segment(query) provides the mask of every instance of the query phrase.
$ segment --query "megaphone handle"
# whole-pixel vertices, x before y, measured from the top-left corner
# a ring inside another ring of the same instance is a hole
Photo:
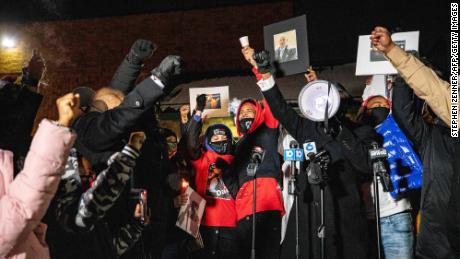
[[[325,112],[324,116],[325,130],[327,134],[329,133],[328,122],[329,119],[328,114],[328,110],[329,102],[328,104],[330,90],[331,88],[331,84],[329,80],[328,82],[328,92],[326,102]]]

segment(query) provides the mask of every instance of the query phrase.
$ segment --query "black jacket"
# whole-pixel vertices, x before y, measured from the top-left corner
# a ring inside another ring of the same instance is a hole
[[[0,149],[9,150],[14,153],[15,165],[15,172],[19,172],[21,168],[18,168],[18,164],[22,164],[27,153],[31,142],[31,134],[35,118],[43,97],[39,94],[33,92],[22,86],[14,84],[8,84],[0,89]]]
[[[52,229],[51,233],[59,236],[53,236],[50,248],[52,255],[58,258],[105,258],[110,259],[119,257],[132,247],[138,241],[144,226],[132,216],[122,225],[117,228],[108,224],[107,215],[114,214],[120,214],[112,207],[117,202],[123,192],[129,192],[128,185],[133,172],[135,162],[138,152],[130,147],[126,146],[122,151],[113,155],[108,162],[107,167],[98,176],[96,180],[88,190],[84,190],[79,175],[79,165],[76,150],[72,149],[67,162],[64,175],[60,183],[52,209],[58,223],[66,232]],[[134,204],[129,208],[127,208],[128,212],[134,212]]]
[[[455,159],[459,160],[455,155],[455,140],[450,137],[450,130],[448,126],[439,119],[435,119],[434,124],[429,124],[423,121],[422,116],[415,111],[415,107],[413,91],[406,85],[402,78],[397,78],[393,92],[393,115],[398,124],[414,144],[414,147],[418,150],[424,166],[422,191],[421,192],[421,220],[420,231],[417,240],[416,255],[422,258],[455,258],[452,246],[460,247],[460,243],[452,244],[448,243],[447,232],[449,228],[456,228],[458,231],[458,226],[448,226],[446,210],[447,211],[453,188],[456,189],[459,187],[452,185],[454,178]],[[457,218],[460,217],[457,213]]]
[[[102,113],[94,112],[89,112],[78,119],[74,122],[73,127],[76,131],[78,135],[75,145],[78,152],[90,162],[93,170],[99,172],[106,167],[106,162],[113,153],[122,149],[128,140],[130,132],[142,130],[146,133],[147,139],[141,150],[142,156],[138,158],[135,169],[134,178],[134,182],[140,182],[149,185],[151,181],[143,181],[137,178],[141,177],[140,169],[149,170],[146,178],[158,172],[158,168],[150,165],[158,163],[161,159],[161,154],[155,146],[152,149],[152,143],[157,143],[158,139],[155,133],[156,125],[155,121],[149,121],[145,118],[153,118],[153,114],[148,114],[154,104],[163,94],[162,88],[155,83],[150,77],[137,84],[129,93],[125,92],[133,86],[136,79],[125,80],[122,76],[134,73],[132,69],[123,65],[125,61],[123,61],[114,78],[112,84],[117,84],[126,95],[121,105],[115,108]],[[131,211],[128,210],[129,204],[129,190],[125,190],[115,204],[110,214],[106,216],[109,229],[117,229],[125,223],[131,216]],[[141,257],[144,249],[139,249],[142,238],[135,247],[128,252],[125,256],[130,257],[133,252],[138,254],[135,256]],[[151,189],[143,184],[134,185],[148,190],[148,199],[149,205],[153,203],[154,194],[152,194]],[[101,243],[108,242],[106,235],[101,235],[95,238]],[[156,150],[155,153],[149,152],[151,149]],[[148,122],[152,122],[149,126],[145,126]]]
[[[237,119],[244,103],[248,102],[254,105],[256,112],[255,117],[250,129],[245,133],[243,135],[238,127],[238,131],[241,136],[235,146],[234,155],[234,159],[231,170],[230,175],[234,176],[238,176],[238,187],[243,186],[246,182],[251,181],[254,177],[248,176],[247,169],[250,162],[254,147],[261,147],[265,153],[264,157],[257,169],[257,178],[275,178],[279,180],[281,171],[280,160],[277,150],[279,131],[279,123],[274,117],[269,107],[265,107],[255,100],[251,99],[246,100],[242,101],[237,112],[236,117]],[[233,195],[232,189],[236,186],[227,179],[226,185],[231,187],[230,188]],[[262,102],[266,104],[266,100]]]
[[[99,171],[105,167],[105,163],[112,154],[123,147],[130,132],[133,131],[146,111],[150,109],[163,93],[162,89],[149,77],[135,87],[125,98],[121,105],[113,109],[103,112],[90,112],[77,119],[73,125],[78,135],[75,145],[79,153],[89,160],[94,170]]]
[[[173,199],[178,193],[169,186],[168,179],[178,171],[177,164],[181,162],[174,160],[181,160],[179,155],[171,160],[168,160],[166,140],[160,128],[156,119],[153,107],[149,107],[138,119],[134,127],[137,130],[144,131],[146,135],[146,140],[141,150],[141,154],[136,163],[133,185],[137,188],[142,188],[147,190],[148,196],[148,204],[151,211],[151,223],[146,228],[143,233],[141,242],[138,243],[135,248],[131,249],[123,258],[135,258],[145,253],[154,258],[158,257],[166,244],[179,241],[184,238],[183,232],[175,226],[175,221],[177,217],[177,210],[173,205]],[[110,85],[113,88],[121,91],[128,96],[135,92],[138,86],[134,87],[135,83],[142,68],[142,65],[132,64],[125,58],[118,68],[114,76]]]
[[[368,158],[368,148],[371,142],[379,138],[372,127],[362,125],[358,125],[346,119],[341,120],[341,131],[335,138],[325,134],[320,124],[301,117],[286,103],[276,84],[273,88],[262,92],[275,116],[286,129],[300,144],[310,141],[315,141],[318,151],[327,150],[331,157],[331,163],[328,168],[329,180],[325,189],[326,231],[327,235],[326,244],[327,258],[367,258],[367,229],[363,203],[360,196],[359,180],[361,174],[368,174],[372,172],[371,164]],[[304,173],[300,173],[298,181],[300,190],[301,206],[299,206],[300,222],[300,233],[307,233],[301,236],[301,254],[307,258],[318,258],[320,252],[316,230],[319,225],[320,193],[318,186],[308,184]],[[281,258],[293,258],[293,251],[295,251],[294,216],[289,219],[287,232],[281,253]]]

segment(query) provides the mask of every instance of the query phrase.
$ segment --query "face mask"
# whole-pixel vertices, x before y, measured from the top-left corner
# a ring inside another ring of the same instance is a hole
[[[175,152],[177,148],[177,143],[175,142],[167,142],[168,153],[171,154]]]
[[[375,127],[383,122],[387,117],[389,113],[389,109],[384,107],[376,107],[378,108],[374,108],[370,109],[370,115],[367,116],[367,123],[372,126]]]
[[[221,154],[225,154],[227,152],[228,146],[228,142],[226,141],[217,141],[215,142],[210,142],[209,145],[212,149],[215,152]]]
[[[240,131],[244,133],[248,132],[251,127],[254,120],[253,118],[244,118],[240,120],[239,121],[239,127]]]

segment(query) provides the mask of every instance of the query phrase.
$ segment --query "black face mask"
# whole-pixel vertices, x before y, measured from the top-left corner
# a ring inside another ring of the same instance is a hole
[[[228,149],[228,141],[218,141],[214,142],[209,142],[209,146],[213,149],[213,151],[220,154],[224,154],[227,153]]]
[[[375,127],[383,122],[388,116],[390,110],[388,108],[382,107],[378,107],[370,109],[370,114],[366,116],[365,121],[365,123]]]
[[[254,120],[254,118],[244,118],[240,120],[239,121],[239,128],[242,133],[247,133],[251,127]]]

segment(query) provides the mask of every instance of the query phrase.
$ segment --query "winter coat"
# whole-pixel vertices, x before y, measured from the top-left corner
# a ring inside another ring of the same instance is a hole
[[[396,45],[386,55],[390,61],[400,74],[414,91],[417,96],[425,100],[431,108],[447,125],[451,126],[451,87],[448,82],[442,80],[429,68],[413,56],[408,54]],[[448,222],[448,236],[451,244],[458,244],[452,247],[459,258],[460,256],[460,228],[460,188],[452,188],[452,193],[447,212]],[[455,159],[453,182],[454,186],[460,186],[460,159]],[[460,139],[458,135],[453,139],[455,147],[455,158],[460,157]]]
[[[219,154],[208,148],[203,153],[202,146],[199,140],[202,127],[202,122],[201,117],[195,115],[190,122],[185,136],[188,154],[192,161],[191,161],[196,173],[194,183],[196,190],[200,196],[206,199],[206,205],[201,224],[202,226],[221,227],[236,227],[236,214],[235,201],[222,179],[222,174],[224,174],[233,160],[233,155],[228,152],[225,154]],[[220,175],[214,175],[215,170],[220,170]],[[227,132],[231,131],[224,125],[215,125],[227,128]],[[223,166],[219,165],[219,161],[224,161]],[[218,168],[213,170],[212,166]],[[231,134],[228,138],[231,140]],[[208,141],[206,137],[204,141]]]
[[[411,139],[419,153],[423,163],[423,182],[421,194],[421,221],[420,230],[417,240],[416,252],[419,257],[424,258],[455,258],[453,252],[453,247],[459,247],[460,243],[449,243],[447,236],[447,231],[451,228],[458,229],[460,226],[452,225],[447,224],[447,211],[449,206],[449,202],[452,196],[452,190],[457,189],[454,185],[454,173],[455,169],[454,160],[458,160],[458,156],[455,156],[455,140],[450,137],[450,130],[448,126],[440,120],[435,118],[435,124],[429,124],[423,121],[421,115],[416,113],[412,90],[411,90],[400,77],[395,83],[393,91],[393,115],[398,124],[405,133],[407,137]],[[459,213],[456,218],[460,217]]]
[[[236,197],[237,218],[240,220],[249,215],[253,214],[253,177],[248,175],[247,168],[251,162],[251,158],[254,148],[259,147],[265,152],[264,157],[257,169],[256,176],[257,188],[256,199],[256,212],[271,211],[280,211],[280,214],[284,214],[284,210],[279,183],[281,172],[280,158],[277,150],[279,132],[278,128],[279,122],[274,118],[270,108],[263,99],[263,106],[257,101],[252,99],[248,99],[241,102],[235,118],[238,118],[241,109],[246,102],[250,102],[256,108],[255,117],[249,129],[246,133],[242,133],[237,126],[238,133],[241,137],[235,146],[234,159],[230,173],[233,176],[238,176],[238,184],[239,188]],[[233,184],[225,182],[228,187]]]
[[[125,144],[123,140],[128,137],[129,133],[135,130],[146,110],[152,107],[163,93],[162,88],[155,83],[151,78],[147,78],[135,87],[130,93],[126,95],[121,105],[113,109],[103,112],[90,112],[77,119],[73,126],[78,135],[76,142],[77,151],[83,155],[90,162],[93,169],[97,172],[104,168],[106,162],[112,154],[122,149]]]
[[[9,151],[0,150],[0,258],[29,258],[34,259],[49,258],[49,253],[44,238],[46,230],[40,222],[46,211],[57,189],[69,151],[73,144],[76,136],[67,128],[58,126],[49,120],[42,120],[33,140],[22,171],[13,181],[13,154]]]
[[[173,199],[176,194],[169,186],[167,182],[171,174],[175,174],[175,162],[167,159],[166,141],[155,117],[153,105],[151,105],[142,112],[142,115],[135,114],[136,118],[136,122],[132,129],[143,131],[146,135],[146,139],[141,150],[141,156],[137,159],[136,164],[133,183],[136,188],[143,188],[147,190],[148,196],[148,204],[151,211],[151,224],[144,230],[142,239],[144,243],[143,246],[137,246],[129,252],[131,253],[135,250],[144,253],[144,250],[151,254],[161,250],[168,242],[182,239],[182,233],[178,232],[173,221],[177,216],[177,210],[173,205]],[[118,68],[114,76],[110,85],[113,88],[123,92],[127,97],[138,91],[139,85],[135,86],[136,81],[143,65],[131,63],[125,58]],[[146,90],[152,91],[152,86]],[[127,258],[132,255],[126,255]],[[158,95],[155,100],[158,100]]]
[[[439,78],[433,70],[429,68],[414,56],[407,53],[398,46],[395,46],[385,55],[393,65],[418,97],[426,101],[434,112],[448,125],[450,126],[451,122],[450,116],[451,106],[451,87],[449,83]]]

